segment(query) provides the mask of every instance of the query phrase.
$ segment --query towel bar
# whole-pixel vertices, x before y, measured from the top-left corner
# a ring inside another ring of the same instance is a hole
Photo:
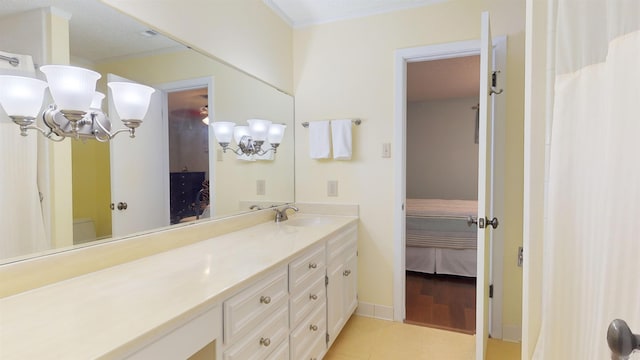
[[[352,119],[352,123],[356,125],[357,126],[361,124],[361,119]],[[302,126],[306,128],[310,127],[309,126],[309,122],[302,122]]]

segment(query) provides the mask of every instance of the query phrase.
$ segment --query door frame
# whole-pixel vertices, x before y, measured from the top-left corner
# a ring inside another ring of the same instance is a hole
[[[394,167],[394,248],[393,303],[394,321],[404,321],[406,313],[405,289],[406,285],[405,268],[405,248],[406,244],[405,221],[406,179],[406,83],[407,63],[414,62],[448,59],[467,56],[480,55],[480,40],[471,40],[395,50],[395,79],[394,150],[397,157]],[[499,219],[504,219],[504,196],[506,95],[493,96],[493,137],[494,141],[492,155],[494,167],[492,173],[492,188],[494,189],[492,201],[492,214]],[[504,226],[491,232],[491,241],[492,247],[491,258],[490,281],[495,286],[490,308],[490,335],[495,338],[502,338],[503,262],[493,259],[503,259],[504,249]],[[494,68],[500,69],[499,80],[499,88],[506,90],[506,36],[494,37],[493,45],[494,55]]]
[[[169,173],[170,175],[169,156],[169,130],[168,97],[169,93],[196,89],[207,88],[209,116],[210,125],[215,119],[214,96],[214,77],[201,77],[159,84],[153,86],[163,91],[162,99],[163,113],[162,124],[163,132],[163,143],[166,155],[165,166],[167,181],[166,191],[167,207],[168,212],[170,208],[169,202],[170,198]],[[216,143],[212,131],[212,127],[208,125],[208,140],[209,154],[208,158],[209,170],[209,188],[214,190],[215,159],[210,150],[215,148]],[[210,197],[210,217],[213,218],[215,211],[213,197]],[[170,217],[169,211],[166,218]]]

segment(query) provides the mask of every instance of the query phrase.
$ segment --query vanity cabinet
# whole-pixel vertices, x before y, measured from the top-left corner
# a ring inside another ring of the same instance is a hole
[[[346,228],[340,233],[327,241],[327,276],[328,280],[327,289],[327,328],[328,340],[327,347],[330,347],[350,316],[355,310],[357,305],[357,229],[355,224]]]
[[[289,264],[290,304],[290,324],[291,328],[290,341],[290,349],[291,359],[321,359],[327,350],[326,339],[326,285],[325,281],[326,273],[326,253],[325,244],[322,243],[299,257]]]
[[[286,267],[282,267],[223,302],[223,334],[225,349],[223,356],[224,360],[247,359],[263,359],[270,355],[273,350],[281,345],[284,341],[288,341],[289,327],[289,312],[288,273]]]

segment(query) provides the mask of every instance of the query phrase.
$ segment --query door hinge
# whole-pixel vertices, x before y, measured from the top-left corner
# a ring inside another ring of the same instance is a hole
[[[493,298],[493,295],[494,287],[492,283],[490,286],[489,284],[489,298]]]
[[[328,286],[329,281],[329,277],[325,275],[325,286]]]
[[[523,248],[521,245],[518,249],[518,253],[517,264],[518,267],[522,267],[523,265],[523,261],[524,257]]]
[[[493,70],[491,77],[491,89],[489,95],[497,94],[501,94],[504,90],[503,89],[497,90],[496,91],[497,85],[497,74],[501,72],[498,70],[494,71]]]
[[[326,343],[328,344],[330,340],[330,336],[327,332],[326,334]]]

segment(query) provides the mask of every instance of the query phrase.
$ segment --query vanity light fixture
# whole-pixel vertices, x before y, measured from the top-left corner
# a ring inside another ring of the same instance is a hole
[[[264,155],[271,151],[275,153],[283,138],[286,125],[282,124],[273,124],[271,121],[259,119],[252,119],[247,120],[248,126],[237,126],[232,122],[213,122],[212,125],[215,137],[225,153],[228,149],[238,155]],[[232,139],[233,138],[238,146],[235,150],[229,146]],[[267,141],[271,144],[271,148],[265,150],[261,147]]]
[[[149,106],[151,94],[156,90],[145,85],[123,82],[112,82],[107,84],[111,90],[116,111],[127,128],[112,132],[110,119],[101,111],[101,103],[104,95],[95,91],[96,83],[101,76],[99,73],[83,68],[59,65],[47,65],[40,68],[47,78],[47,82],[32,78],[18,76],[0,75],[0,104],[8,115],[20,128],[21,135],[26,136],[29,129],[37,130],[52,141],[61,141],[68,137],[75,138],[93,138],[102,142],[108,141],[121,132],[128,132],[131,138],[135,137],[135,129],[140,126]],[[41,115],[47,129],[42,129],[34,124],[42,106],[45,90],[48,86],[54,102]]]

